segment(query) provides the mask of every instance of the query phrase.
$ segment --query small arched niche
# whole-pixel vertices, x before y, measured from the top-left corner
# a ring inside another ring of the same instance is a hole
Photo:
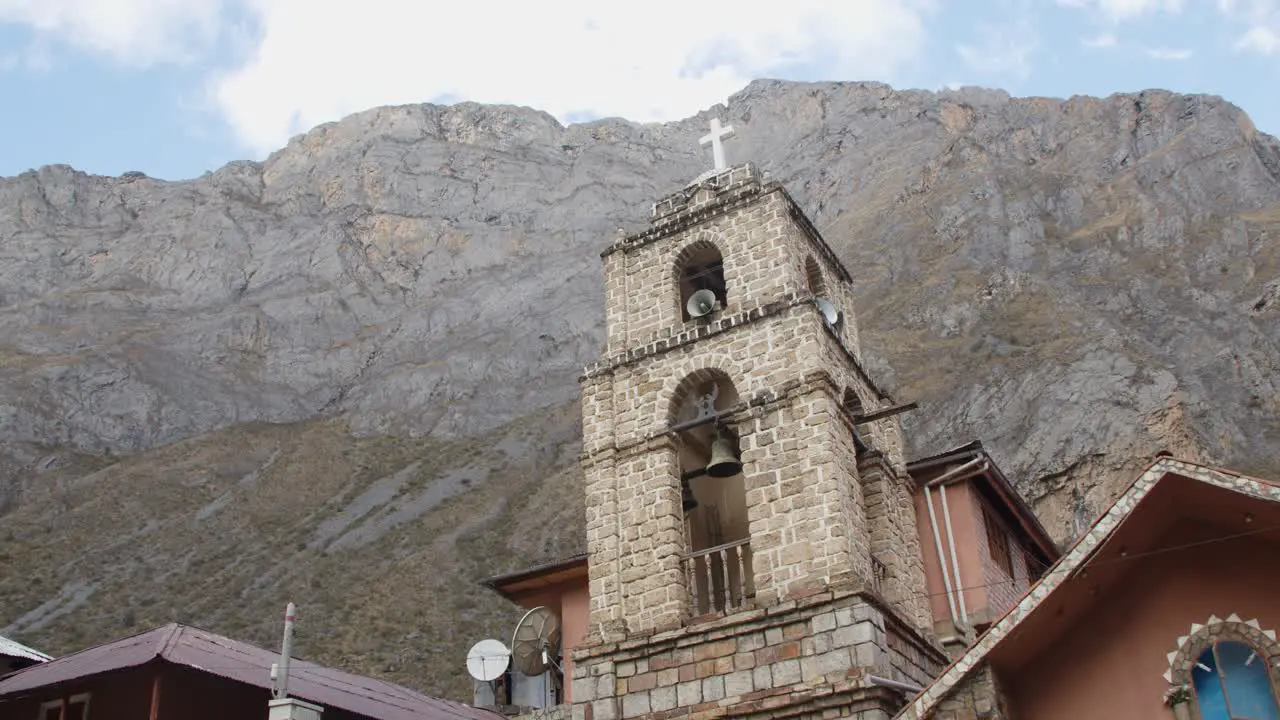
[[[852,388],[846,387],[843,392],[841,403],[842,409],[854,420],[853,435],[857,452],[860,456],[869,449],[861,435],[855,420],[865,412],[865,407],[857,394]]]
[[[683,320],[687,322],[692,319],[688,307],[689,300],[694,293],[700,290],[710,290],[714,295],[721,309],[727,306],[727,290],[724,271],[723,257],[716,245],[706,240],[700,240],[683,249],[678,256],[675,265],[675,272],[678,291],[679,311]]]
[[[852,388],[845,388],[843,393],[842,402],[843,409],[853,417],[861,416],[865,411],[864,406],[860,398]]]
[[[808,290],[813,296],[821,298],[826,298],[826,286],[820,265],[812,256],[807,256],[805,262],[805,276],[806,286]]]
[[[672,427],[677,428],[679,465],[681,473],[687,554],[685,569],[690,583],[694,615],[726,611],[741,606],[746,597],[754,594],[749,553],[749,523],[747,513],[744,470],[726,477],[715,477],[706,471],[714,457],[741,457],[738,436],[726,422],[707,421],[738,405],[739,396],[734,384],[724,372],[712,369],[696,371],[682,380],[672,398],[669,417]]]

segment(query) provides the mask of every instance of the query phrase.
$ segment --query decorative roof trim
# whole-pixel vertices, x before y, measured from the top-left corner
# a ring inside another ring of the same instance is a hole
[[[954,662],[894,718],[904,720],[921,720],[928,717],[961,681],[983,664],[988,654],[1038,608],[1049,595],[1076,574],[1105,543],[1134,509],[1166,475],[1176,475],[1267,501],[1280,502],[1280,485],[1232,472],[1162,456],[1149,466],[1071,548],[1045,574],[1042,580],[1035,585],[960,657]]]
[[[1280,644],[1275,629],[1263,629],[1257,619],[1243,620],[1234,612],[1224,619],[1212,615],[1203,623],[1192,623],[1187,634],[1177,638],[1177,648],[1168,654],[1169,667],[1162,676],[1172,685],[1191,683],[1191,671],[1201,652],[1214,640],[1227,639],[1244,641],[1263,654],[1263,661],[1269,664],[1280,664]]]

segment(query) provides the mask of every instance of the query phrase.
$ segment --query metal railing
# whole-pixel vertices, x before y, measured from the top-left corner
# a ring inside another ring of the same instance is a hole
[[[694,616],[720,612],[728,612],[744,606],[748,598],[754,597],[754,587],[749,538],[709,548],[688,553],[683,558],[684,568],[691,595],[691,609]]]

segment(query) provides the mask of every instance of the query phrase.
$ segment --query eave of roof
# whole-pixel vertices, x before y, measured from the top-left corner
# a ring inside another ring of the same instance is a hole
[[[510,591],[516,586],[529,580],[560,573],[580,566],[585,569],[588,558],[588,553],[581,553],[569,557],[547,562],[525,569],[485,579],[479,584],[505,596],[509,596]]]
[[[1059,587],[1074,575],[1112,535],[1138,505],[1166,475],[1173,474],[1271,502],[1280,502],[1280,484],[1230,471],[1162,456],[1152,463],[1045,574],[1041,580],[1034,585],[963,654],[950,665],[897,715],[894,719],[915,720],[927,718],[940,702],[974,670],[978,668],[992,650],[1027,618]]]
[[[7,638],[0,636],[0,656],[14,657],[34,660],[38,662],[46,662],[53,659],[51,656]]]
[[[0,680],[0,701],[70,681],[118,670],[138,667],[159,660],[266,690],[271,690],[270,665],[279,660],[276,653],[189,626],[170,624],[141,634],[89,649],[19,671]],[[488,711],[431,697],[388,682],[351,674],[295,659],[290,665],[290,695],[326,707],[332,707],[379,720],[497,720],[500,716]]]

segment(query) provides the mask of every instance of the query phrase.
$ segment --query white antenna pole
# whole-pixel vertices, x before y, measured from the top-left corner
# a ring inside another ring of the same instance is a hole
[[[285,614],[285,624],[281,649],[281,659],[278,670],[278,678],[274,677],[276,668],[273,667],[273,695],[276,699],[287,697],[288,692],[289,670],[291,655],[294,625],[296,620],[296,607],[291,601],[287,606]]]

